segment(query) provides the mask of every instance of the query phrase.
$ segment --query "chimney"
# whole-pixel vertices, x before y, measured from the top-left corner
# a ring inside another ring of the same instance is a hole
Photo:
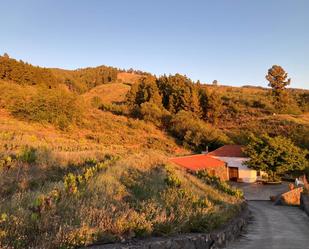
[[[203,153],[201,154],[208,154],[208,146],[206,146],[206,150],[201,152]]]

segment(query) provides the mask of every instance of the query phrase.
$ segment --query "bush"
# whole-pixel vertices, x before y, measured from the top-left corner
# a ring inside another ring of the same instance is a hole
[[[217,188],[225,193],[230,194],[228,195],[234,196],[238,198],[243,198],[244,194],[240,189],[234,188],[232,187],[226,182],[221,181],[220,178],[219,178],[215,176],[210,176],[206,170],[201,170],[196,173],[196,176],[206,182],[206,183],[211,185]]]
[[[161,127],[166,127],[168,124],[170,117],[170,113],[163,108],[162,107],[160,108],[155,104],[150,102],[146,102],[142,104],[141,103],[140,112],[141,115],[143,120],[151,122],[155,124],[156,126]]]
[[[40,122],[45,123],[50,123],[63,130],[67,129],[70,125],[80,123],[83,111],[83,103],[78,99],[77,95],[71,93],[64,90],[58,89],[51,90],[43,88],[34,93],[26,93],[22,96],[19,96],[15,101],[10,107],[10,110],[14,116],[32,121]]]
[[[200,120],[192,113],[184,111],[180,111],[171,119],[170,132],[175,136],[182,141],[183,145],[187,147],[196,151],[200,151],[205,150],[206,146],[212,149],[216,148],[228,142],[229,142],[228,138],[219,130],[204,122]]]
[[[128,113],[128,109],[126,105],[123,105],[111,104],[104,103],[100,105],[99,109],[103,111],[107,111],[117,115],[127,115]]]
[[[18,158],[19,158],[19,160],[25,163],[32,164],[36,162],[37,158],[37,150],[35,148],[26,146],[26,147],[23,148]]]
[[[8,170],[13,167],[16,163],[16,159],[12,156],[6,155],[0,155],[0,171],[4,169],[7,170]]]
[[[91,102],[91,106],[95,108],[99,108],[102,104],[102,99],[98,96],[94,96],[93,98],[92,96]]]

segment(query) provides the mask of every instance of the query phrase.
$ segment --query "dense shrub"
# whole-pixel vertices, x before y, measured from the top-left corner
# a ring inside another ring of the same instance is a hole
[[[228,142],[228,138],[219,130],[204,122],[200,120],[190,112],[181,111],[175,115],[171,120],[170,127],[170,132],[182,141],[183,145],[196,151],[200,151],[205,150],[206,146],[212,149],[216,148]]]
[[[127,97],[127,101],[128,105],[132,107],[137,106],[142,106],[140,105],[146,102],[150,102],[156,104],[157,106],[161,106],[162,104],[162,98],[159,92],[158,86],[157,86],[156,82],[156,78],[153,76],[147,76],[141,78],[139,83],[132,85],[132,86],[126,97]]]
[[[26,163],[31,164],[35,163],[37,159],[37,151],[36,149],[32,147],[26,146],[21,151],[18,157],[18,159],[22,162]]]
[[[99,109],[103,111],[107,111],[117,115],[128,115],[129,111],[128,112],[128,107],[126,105],[118,104],[114,104],[102,103],[99,107]]]
[[[201,170],[196,173],[196,176],[204,181],[208,184],[212,185],[224,192],[230,195],[234,196],[238,198],[243,198],[244,194],[241,190],[230,186],[227,182],[221,181],[219,177],[209,175],[207,171],[205,170]]]
[[[61,129],[67,129],[71,125],[79,123],[81,120],[83,112],[83,103],[79,100],[77,96],[71,93],[64,90],[58,89],[49,89],[41,88],[37,92],[25,94],[17,97],[10,107],[10,110],[14,116],[32,121],[40,122],[45,123],[50,123]]]
[[[142,104],[139,111],[143,120],[152,122],[153,123],[157,126],[160,127],[165,127],[168,125],[170,118],[170,113],[163,108],[158,107],[156,104],[150,102],[146,102]]]
[[[23,85],[43,85],[52,88],[57,85],[57,81],[55,77],[49,69],[37,67],[31,65],[22,61],[18,61],[14,59],[12,59],[7,56],[0,56],[0,79],[8,81],[12,81],[18,84]]]

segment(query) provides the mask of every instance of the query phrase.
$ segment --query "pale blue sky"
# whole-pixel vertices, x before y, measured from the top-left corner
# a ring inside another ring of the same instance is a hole
[[[265,74],[270,66],[278,63],[287,71],[292,79],[291,87],[309,88],[309,0],[303,0],[189,0],[185,1],[179,0],[115,0],[111,1],[97,0],[0,0],[0,54],[6,52],[12,57],[26,61],[35,65],[73,69],[88,66],[108,65],[123,68],[133,68],[147,71],[157,74],[182,72],[194,80],[199,79],[203,82],[211,82],[216,79],[223,84],[238,85],[252,84],[266,86]]]

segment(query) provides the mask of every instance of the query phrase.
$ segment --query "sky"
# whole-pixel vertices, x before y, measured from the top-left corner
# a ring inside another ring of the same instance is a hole
[[[309,0],[190,0],[115,0],[111,1],[103,0],[0,0],[0,54],[7,53],[14,58],[23,60],[35,65],[73,69],[91,66],[106,65],[127,69],[132,68],[150,72],[157,75],[179,73],[208,84],[217,79],[220,84],[239,86],[244,85],[268,86],[265,77],[268,69],[275,64],[282,66],[292,79],[291,87],[309,89]]]

